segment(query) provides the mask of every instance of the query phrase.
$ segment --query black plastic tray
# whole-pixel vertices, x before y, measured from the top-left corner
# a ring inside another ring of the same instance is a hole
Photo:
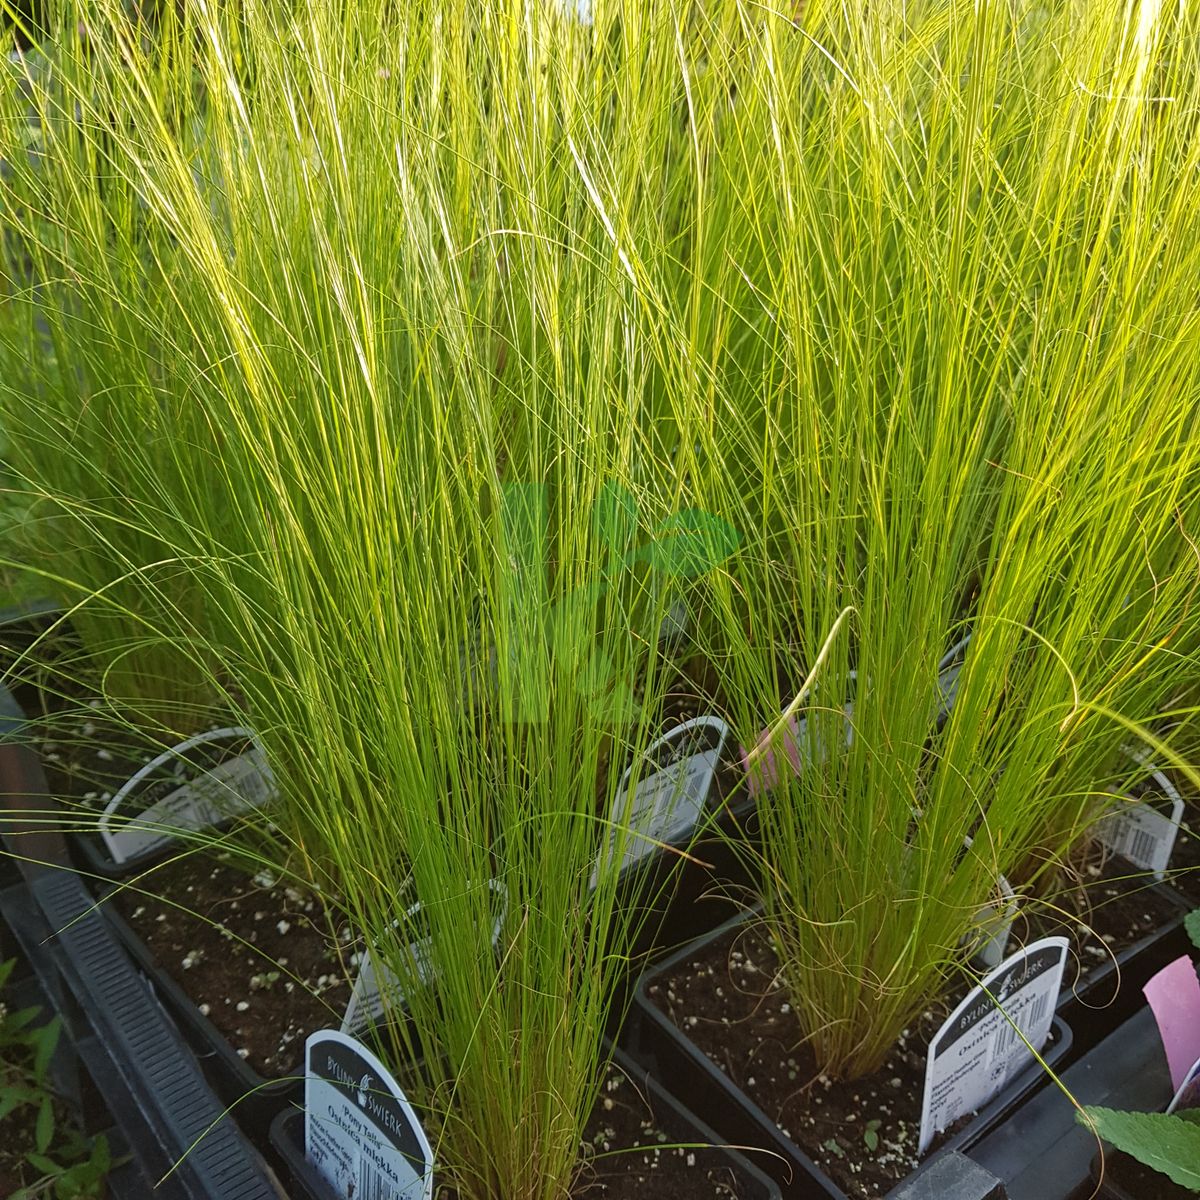
[[[23,723],[14,699],[0,688],[0,827],[6,852],[20,862],[20,879],[0,892],[0,912],[93,1078],[103,1081],[104,1094],[146,1178],[161,1180],[157,1195],[165,1200],[272,1200],[279,1195],[276,1179],[225,1112],[179,1033],[96,908],[85,885],[72,868],[64,840],[54,827],[54,807],[35,756],[23,743]]]
[[[110,904],[103,904],[102,909],[106,920],[183,1034],[218,1096],[257,1144],[265,1144],[271,1123],[283,1107],[295,1101],[303,1090],[303,1063],[298,1059],[293,1070],[281,1078],[263,1077],[238,1055],[231,1044],[187,994],[158,963],[153,953]]]
[[[970,1158],[1003,1178],[1015,1200],[1065,1200],[1080,1191],[1091,1195],[1090,1168],[1098,1144],[1093,1134],[1076,1121],[1075,1108],[1058,1087],[1051,1083],[1040,1088],[1008,1121],[994,1129],[970,1148]],[[1080,1104],[1149,1111],[1164,1109],[1172,1095],[1162,1043],[1151,1011],[1146,1005],[1061,1073],[1061,1084]]]

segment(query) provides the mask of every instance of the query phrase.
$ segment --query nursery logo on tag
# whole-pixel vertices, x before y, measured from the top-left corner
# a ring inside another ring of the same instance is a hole
[[[305,1100],[306,1156],[340,1200],[431,1200],[433,1193],[433,1155],[416,1113],[393,1077],[371,1051],[343,1033],[327,1030],[311,1034],[306,1043]]]
[[[594,716],[603,720],[625,720],[635,715],[637,704],[633,686],[593,639],[580,639],[578,631],[594,619],[595,608],[606,592],[633,578],[634,569],[643,568],[661,580],[678,582],[698,578],[726,560],[738,547],[739,535],[726,521],[698,509],[685,509],[660,522],[646,543],[638,545],[638,503],[632,494],[617,485],[607,485],[596,500],[591,516],[594,539],[602,551],[596,577],[551,604],[549,589],[551,571],[547,488],[540,484],[508,484],[503,488],[501,521],[509,572],[504,582],[511,644],[529,655],[524,670],[517,673],[512,719],[529,723],[544,723],[549,717],[550,661],[573,664],[576,691],[585,698]]]

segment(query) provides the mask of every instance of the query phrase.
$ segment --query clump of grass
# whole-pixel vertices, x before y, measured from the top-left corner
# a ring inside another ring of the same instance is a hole
[[[399,1063],[419,1046],[428,1074],[413,1090],[439,1134],[439,1168],[462,1197],[564,1197],[576,1171],[580,1135],[602,1078],[602,1039],[640,915],[618,901],[616,873],[629,832],[618,810],[614,851],[601,857],[624,764],[658,731],[663,687],[656,640],[674,577],[691,575],[722,553],[657,456],[684,453],[668,419],[692,386],[668,357],[655,308],[679,282],[690,165],[678,28],[668,12],[609,14],[589,31],[557,9],[455,3],[165,10],[152,37],[112,4],[61,7],[55,87],[34,89],[48,128],[66,127],[9,194],[52,283],[26,295],[31,324],[51,308],[64,331],[56,369],[111,405],[104,427],[140,430],[111,449],[141,489],[122,518],[151,543],[122,549],[162,624],[236,682],[232,697],[267,749],[283,795],[268,815],[296,873],[336,896],[407,992],[412,1043],[393,1047]],[[182,570],[194,621],[150,564],[168,560]],[[46,488],[92,518],[91,491],[64,480]],[[421,938],[436,986],[428,989],[406,946]],[[109,536],[106,512],[85,541]]]
[[[736,723],[749,747],[770,727],[770,745],[750,754],[752,773],[791,753],[806,766],[763,797],[762,894],[793,1002],[827,1072],[851,1076],[868,1072],[963,959],[959,947],[1000,872],[1030,884],[1095,817],[1130,731],[1119,721],[1148,722],[1169,698],[1195,614],[1197,328],[1195,302],[1197,211],[1189,192],[1197,165],[1194,12],[1137,5],[1092,17],[1028,6],[882,5],[866,20],[816,5],[799,33],[768,22],[759,29],[753,67],[737,75],[738,134],[714,180],[725,278],[743,277],[736,336],[712,372],[728,383],[720,422],[701,432],[696,495],[750,535],[712,592],[709,625]],[[968,631],[973,632],[951,717],[939,733],[938,659]],[[824,659],[792,727],[778,720],[824,650]]]
[[[18,537],[5,544],[6,568],[63,605],[76,638],[58,640],[57,671],[63,692],[104,695],[129,720],[176,735],[202,726],[217,702],[211,661],[195,661],[207,624],[180,560],[195,544],[187,528],[189,491],[205,492],[198,452],[188,478],[177,481],[178,503],[158,485],[158,468],[172,459],[168,443],[191,440],[213,452],[203,411],[157,364],[167,351],[152,313],[138,197],[106,167],[114,111],[94,111],[105,85],[87,74],[103,67],[103,58],[68,40],[6,59],[1,120],[4,124],[3,244],[0,253],[0,424],[7,432],[8,493],[25,516]],[[72,187],[83,172],[95,175],[96,187]],[[86,84],[86,110],[74,101]]]

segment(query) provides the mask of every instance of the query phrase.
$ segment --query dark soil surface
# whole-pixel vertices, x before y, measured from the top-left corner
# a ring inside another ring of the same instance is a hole
[[[1073,945],[1064,980],[1064,990],[1079,990],[1086,985],[1087,974],[1112,962],[1116,954],[1163,927],[1180,912],[1166,888],[1159,887],[1151,876],[1118,857],[1107,856],[1095,845],[1061,882],[1062,889],[1042,900],[1027,900],[1013,927],[1009,945],[1010,952],[1020,944],[1053,934],[1067,935]]]
[[[161,866],[140,882],[196,912],[194,916],[164,899],[119,892],[112,900],[165,968],[254,1069],[268,1077],[292,1073],[301,1059],[303,1040],[310,1031],[339,1023],[350,993],[346,975],[354,970],[342,930],[310,899],[287,887],[253,880],[230,867],[198,859]],[[725,1154],[694,1146],[698,1136],[670,1110],[657,1112],[648,1094],[614,1067],[586,1130],[581,1174],[572,1194],[579,1200],[691,1200],[748,1198],[761,1194],[749,1180],[738,1176]],[[280,978],[266,984],[274,970]]]
[[[40,1177],[38,1172],[27,1163],[25,1156],[36,1149],[35,1132],[38,1109],[32,1106],[23,1106],[0,1122],[0,1196],[9,1197],[32,1184]]]
[[[656,1110],[652,1097],[614,1065],[606,1079],[601,1098],[585,1131],[584,1165],[571,1195],[576,1200],[706,1200],[710,1198],[746,1198],[761,1195],[763,1191],[738,1175],[727,1156],[710,1148],[696,1148],[697,1134],[672,1111]]]
[[[273,1079],[293,1073],[302,1058],[304,1039],[315,1030],[341,1024],[358,962],[348,929],[314,898],[263,875],[253,877],[207,858],[193,857],[166,864],[140,878],[138,887],[151,895],[123,889],[110,900],[153,953],[160,967],[182,987],[255,1072]]]
[[[1183,820],[1167,874],[1169,883],[1194,907],[1200,907],[1200,811],[1195,804],[1188,804],[1184,811]]]
[[[50,794],[70,809],[101,810],[116,791],[147,763],[170,746],[148,734],[135,734],[129,727],[105,715],[97,704],[52,714],[36,725],[35,735]]]
[[[775,984],[779,963],[763,932],[748,927],[721,940],[650,989],[651,999],[740,1087],[851,1196],[881,1196],[915,1169],[927,1044],[948,1013],[953,999],[931,1005],[904,1034],[881,1070],[850,1085],[833,1082],[821,1073],[783,990]],[[1065,934],[1071,939],[1074,967],[1069,962],[1064,987],[1176,916],[1179,908],[1147,878],[1120,860],[1091,855],[1078,866],[1072,889],[1026,909],[1014,923],[1007,950],[1050,934]]]
[[[779,962],[762,929],[751,924],[719,939],[648,988],[650,1000],[668,1016],[818,1164],[852,1197],[881,1196],[919,1165],[916,1155],[925,1072],[925,1048],[950,1010],[943,1004],[931,1006],[902,1037],[881,1070],[850,1084],[837,1084],[822,1073],[783,989],[776,984]]]

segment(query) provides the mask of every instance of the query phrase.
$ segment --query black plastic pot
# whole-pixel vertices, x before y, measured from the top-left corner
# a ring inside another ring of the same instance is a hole
[[[737,1150],[724,1148],[724,1143],[715,1132],[701,1121],[632,1059],[618,1050],[614,1055],[614,1063],[635,1082],[640,1092],[649,1097],[657,1114],[671,1114],[673,1125],[678,1124],[689,1130],[689,1140],[711,1145],[728,1158],[743,1184],[738,1194],[739,1200],[780,1200],[781,1190],[767,1175]],[[310,1165],[305,1157],[303,1109],[294,1106],[276,1118],[271,1130],[271,1143],[281,1161],[292,1200],[333,1200],[331,1189]]]
[[[141,851],[118,863],[99,833],[77,828],[63,834],[74,860],[84,874],[102,879],[117,881],[130,879],[169,859],[179,852],[179,842],[170,842]],[[58,606],[47,601],[0,611],[0,678],[7,666],[49,632],[54,631],[55,638],[73,638],[73,630]],[[24,714],[31,716],[52,711],[56,702],[29,682],[19,680],[10,694]]]
[[[269,1126],[284,1105],[294,1102],[302,1085],[303,1065],[298,1059],[294,1071],[282,1078],[264,1078],[249,1065],[157,959],[155,954],[110,903],[101,905],[103,917],[188,1041],[218,1096],[232,1108],[238,1121],[258,1145],[265,1142]],[[655,947],[680,945],[720,925],[742,907],[724,888],[716,872],[735,863],[737,854],[714,833],[703,836],[689,852],[696,861],[677,865],[669,851],[659,852],[623,873],[620,884],[626,903],[647,905],[638,954],[651,956]],[[726,813],[717,820],[743,825],[754,822],[752,803],[736,813]],[[610,1035],[616,1038],[625,1006],[622,996],[615,999]],[[677,868],[673,886],[663,888],[670,866]],[[634,973],[627,982],[631,989],[638,978]]]
[[[0,891],[0,912],[93,1079],[103,1081],[104,1095],[146,1179],[163,1180],[156,1194],[163,1200],[274,1200],[279,1194],[276,1179],[225,1112],[183,1039],[94,904],[93,898],[71,865],[65,842],[54,826],[55,809],[35,756],[23,743],[23,725],[16,702],[0,688],[0,827],[6,851],[20,861],[21,880]]]
[[[1012,1197],[1022,1200],[1060,1200],[1092,1194],[1091,1165],[1098,1147],[1094,1134],[1076,1122],[1075,1108],[1058,1087],[1047,1082],[1003,1124],[992,1129],[970,1147],[969,1154],[975,1162],[1004,1180]],[[1162,1043],[1151,1011],[1144,1003],[1137,1012],[1061,1073],[1061,1084],[1079,1104],[1148,1111],[1164,1110],[1172,1095]],[[1136,1200],[1151,1200],[1150,1194],[1140,1193]]]
[[[642,907],[645,919],[633,949],[633,958],[652,961],[724,924],[744,906],[753,882],[747,863],[760,831],[755,801],[740,794],[735,802],[711,817],[692,842],[680,842],[670,849],[659,850],[623,873],[619,885],[622,904]]]
[[[649,999],[648,989],[662,976],[754,916],[749,911],[645,973],[638,987],[623,1046],[672,1091],[688,1096],[701,1119],[708,1121],[728,1140],[736,1144],[759,1146],[772,1153],[765,1166],[782,1188],[784,1196],[807,1200],[846,1200],[846,1195],[781,1128]],[[959,1161],[961,1154],[1015,1110],[1042,1078],[1042,1068],[1035,1063],[1007,1086],[963,1128],[950,1136],[919,1170],[889,1193],[895,1200],[954,1195],[955,1200],[988,1200],[996,1195],[996,1179]],[[1071,1030],[1056,1016],[1043,1058],[1052,1069],[1071,1049]],[[946,1191],[953,1178],[955,1191]]]

